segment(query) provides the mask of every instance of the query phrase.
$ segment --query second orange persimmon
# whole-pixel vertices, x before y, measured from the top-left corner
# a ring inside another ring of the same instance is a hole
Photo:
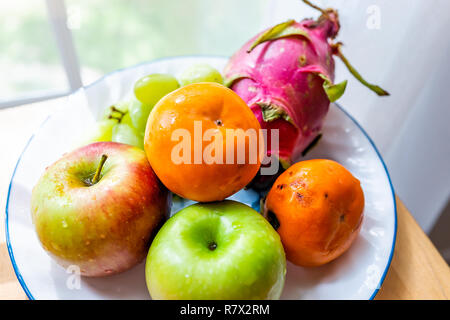
[[[147,124],[144,142],[145,150],[149,161],[154,171],[165,186],[173,192],[185,198],[202,202],[220,201],[240,190],[248,184],[259,170],[261,162],[261,156],[264,150],[263,143],[261,148],[260,124],[246,103],[235,93],[224,86],[214,83],[196,83],[180,88],[167,95],[158,102],[150,114]]]
[[[317,159],[298,162],[293,165],[278,177],[266,198],[265,207],[265,214],[280,235],[288,260],[299,266],[320,266],[335,259],[347,251],[359,233],[363,219],[364,199],[364,194],[359,181],[344,167],[335,161],[323,159]]]

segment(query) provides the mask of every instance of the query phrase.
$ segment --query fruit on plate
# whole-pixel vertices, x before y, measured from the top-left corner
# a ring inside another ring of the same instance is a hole
[[[129,108],[129,112],[133,126],[136,130],[142,137],[144,136],[147,121],[150,113],[154,105],[145,104],[134,98],[130,101]],[[141,142],[143,143],[143,137]]]
[[[137,130],[133,126],[132,120],[128,110],[129,106],[129,102],[123,101],[104,109],[100,118],[94,125],[93,127],[84,134],[80,144],[82,146],[96,142],[106,142],[110,141],[124,143],[136,146],[143,149],[143,133],[139,134]]]
[[[286,262],[283,248],[279,236],[265,219],[253,209],[239,202],[227,200],[226,201],[207,204],[194,204],[178,212],[165,223],[156,236],[150,248],[145,266],[147,285],[152,299],[278,299],[283,288],[286,270]]]
[[[280,235],[288,260],[300,266],[319,266],[334,260],[345,252],[351,245],[359,233],[363,219],[364,195],[360,183],[345,167],[332,160],[317,159],[299,162],[293,165],[277,178],[265,201],[265,215]]]
[[[114,104],[103,109],[100,118],[100,120],[110,119],[114,119],[118,122],[120,122],[130,124],[132,119],[128,116],[127,116],[129,109],[129,101],[120,101]]]
[[[65,155],[59,160],[47,168],[32,191],[31,204],[32,219],[39,239],[45,250],[60,264],[64,267],[72,265],[78,266],[82,275],[95,277],[115,274],[129,269],[144,259],[152,236],[169,211],[169,194],[165,187],[161,184],[148,163],[144,151],[128,145],[111,142],[99,142],[82,147]]]
[[[236,93],[222,85],[215,83],[197,83],[185,86],[167,95],[159,101],[150,114],[147,124],[144,142],[145,151],[152,167],[159,178],[168,189],[184,198],[202,202],[220,201],[235,193],[248,184],[256,174],[259,169],[264,149],[263,145],[259,145],[261,141],[259,123],[251,111],[245,103]]]
[[[218,70],[207,64],[201,63],[192,65],[183,71],[179,76],[180,84],[183,86],[194,83],[205,82],[215,82],[223,85],[223,78],[221,74]]]
[[[267,154],[277,156],[285,169],[319,136],[330,102],[337,100],[344,92],[347,82],[334,83],[335,64],[333,56],[339,56],[352,74],[363,84],[380,96],[389,95],[385,90],[364,80],[343,55],[340,42],[333,42],[340,28],[338,13],[333,9],[321,9],[304,0],[308,4],[321,11],[321,16],[316,20],[308,19],[298,22],[291,20],[281,23],[262,32],[251,39],[231,57],[224,71],[226,85],[239,94],[252,110],[263,128],[268,130],[279,129],[279,150],[273,149],[269,138]]]
[[[132,126],[128,124],[124,123],[118,123],[113,127],[112,132],[111,141],[115,142],[122,143],[137,147],[143,150],[143,136]]]
[[[160,100],[163,96],[179,87],[179,83],[173,76],[166,74],[150,74],[138,80],[134,86],[134,97],[130,100],[121,101],[103,110],[99,121],[97,121],[93,128],[84,135],[81,145],[85,145],[93,142],[110,141],[128,144],[143,149],[143,138],[145,131],[148,116],[156,102]]]
[[[154,106],[162,97],[178,88],[179,84],[177,80],[172,76],[168,74],[161,74],[155,73],[143,77],[137,81],[134,86],[134,93],[136,98],[144,104],[151,106]]]
[[[104,142],[111,141],[112,137],[112,132],[118,121],[114,119],[106,119],[102,120],[96,122],[93,127],[90,128],[84,135],[81,141],[80,145],[86,145],[95,142]]]

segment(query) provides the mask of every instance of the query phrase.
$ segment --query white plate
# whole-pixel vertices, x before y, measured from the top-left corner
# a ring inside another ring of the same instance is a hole
[[[31,191],[44,169],[60,157],[63,153],[71,150],[79,137],[95,120],[101,109],[127,97],[135,80],[149,73],[162,72],[175,74],[195,62],[206,62],[222,70],[227,59],[220,57],[206,57],[196,56],[162,59],[117,71],[76,92],[69,97],[65,108],[47,119],[36,134],[31,137],[18,161],[11,180],[6,207],[6,228],[8,249],[15,272],[25,292],[30,299],[144,299],[150,298],[146,288],[143,263],[122,274],[106,278],[94,279],[82,278],[78,289],[76,278],[54,262],[40,246],[31,221],[30,208]],[[364,219],[360,235],[347,253],[328,265],[316,268],[301,268],[288,263],[287,277],[282,299],[373,299],[383,281],[390,264],[394,248],[396,232],[396,207],[394,193],[387,170],[379,153],[370,138],[353,118],[343,109],[337,105],[332,105],[323,128],[323,137],[318,145],[308,154],[307,158],[328,158],[338,161],[351,171],[361,182],[365,195]],[[240,192],[236,198],[251,205],[258,199],[255,194]]]

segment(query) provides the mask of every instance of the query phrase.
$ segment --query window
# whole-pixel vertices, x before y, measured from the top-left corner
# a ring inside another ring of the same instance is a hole
[[[236,0],[220,1],[198,0],[94,0],[88,1],[66,0],[14,0],[0,3],[0,19],[5,22],[5,27],[0,29],[0,69],[0,108],[23,104],[66,94],[97,79],[103,74],[139,63],[167,56],[198,54],[229,56],[251,36],[260,30],[266,17],[269,0]]]
[[[0,19],[2,23],[0,30],[0,107],[9,106],[35,100],[43,96],[48,97],[64,93],[69,90],[64,69],[62,65],[56,44],[53,37],[47,14],[46,3],[42,1],[17,0],[0,2]]]

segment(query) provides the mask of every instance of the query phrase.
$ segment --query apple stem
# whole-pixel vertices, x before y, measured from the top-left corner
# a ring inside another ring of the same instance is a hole
[[[99,164],[96,170],[94,177],[92,179],[92,185],[96,184],[100,179],[100,175],[105,162],[106,162],[107,158],[107,155],[103,154]]]

